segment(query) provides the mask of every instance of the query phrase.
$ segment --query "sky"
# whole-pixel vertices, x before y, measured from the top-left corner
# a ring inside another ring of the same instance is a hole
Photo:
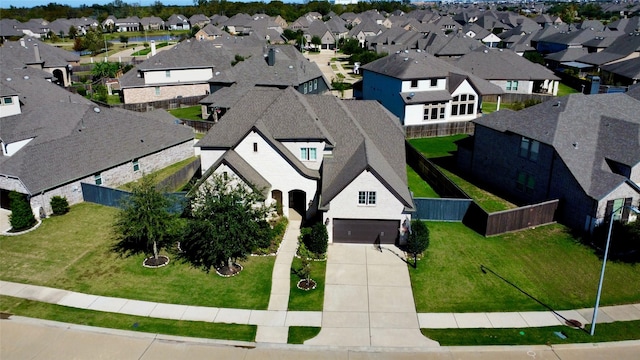
[[[76,7],[85,4],[89,6],[96,4],[104,5],[113,2],[113,0],[0,0],[0,8],[7,8],[11,6],[20,7],[33,7],[41,5],[46,5],[50,3],[54,3]],[[193,0],[160,0],[165,5],[169,5],[190,6],[194,4]],[[125,3],[137,3],[143,6],[149,6],[157,0],[124,0]],[[299,2],[302,0],[282,0],[286,3],[295,2]],[[254,0],[257,1],[263,1],[268,3],[271,0]],[[237,1],[243,1],[241,0],[231,0],[232,2]]]

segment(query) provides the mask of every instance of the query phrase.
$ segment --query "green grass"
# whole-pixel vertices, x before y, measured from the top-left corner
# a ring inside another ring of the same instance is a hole
[[[5,296],[0,296],[0,311],[6,312],[17,315],[83,325],[162,334],[241,341],[254,341],[257,327],[252,325],[226,324],[192,321],[184,321],[160,319],[79,309]]]
[[[487,102],[483,101],[482,104],[482,113],[486,115],[487,114],[497,111],[497,103],[495,102]],[[500,109],[509,109],[514,110],[514,104],[512,103],[507,103],[501,102]]]
[[[121,104],[120,97],[119,95],[107,95],[107,103],[110,104]]]
[[[561,83],[559,83],[558,89],[557,96],[561,97],[567,95],[575,93],[579,93],[579,91],[568,86],[568,85]]]
[[[23,235],[11,237],[0,237],[0,250],[3,255],[0,259],[1,280],[47,286],[91,294],[167,303],[216,307],[255,309],[267,309],[271,287],[271,277],[275,257],[250,257],[241,263],[245,269],[238,275],[227,279],[195,268],[178,260],[170,253],[171,263],[160,269],[149,269],[141,266],[144,256],[121,257],[109,250],[113,243],[110,225],[116,213],[116,209],[88,203],[82,203],[71,207],[71,211],[63,216],[45,219],[39,229]]]
[[[457,146],[455,142],[464,138],[468,137],[468,135],[463,134],[441,137],[440,137],[409,139],[410,144],[414,146],[419,151],[427,158],[437,158],[449,156],[454,152],[457,151]]]
[[[418,263],[417,269],[409,268],[417,312],[482,312],[505,311],[545,311],[544,307],[491,273],[483,274],[480,270],[481,263],[555,310],[575,309],[593,307],[602,262],[592,249],[576,242],[567,229],[560,225],[550,225],[489,238],[485,238],[459,223],[428,222],[431,239],[430,246],[425,255]],[[609,261],[607,268],[601,301],[602,305],[640,303],[640,287],[636,286],[640,281],[640,264],[629,264]]]
[[[132,53],[132,56],[143,56],[148,54],[151,53],[151,48],[145,48],[136,52]],[[163,42],[156,44],[156,46],[157,49],[168,46],[169,45],[168,42]]]
[[[192,162],[197,158],[195,157],[191,157],[181,161],[159,170],[151,174],[156,177],[155,178],[156,185],[170,176],[176,173]],[[133,189],[133,185],[137,182],[132,182],[121,185],[118,189],[129,191]],[[169,191],[173,191],[178,189],[168,189]]]
[[[323,307],[326,267],[326,261],[311,261],[311,273],[310,278],[317,282],[317,286],[315,289],[307,291],[303,290],[297,288],[297,283],[301,278],[293,271],[302,268],[302,263],[300,258],[294,257],[292,265],[292,271],[290,279],[291,288],[289,298],[288,311],[322,311]]]
[[[414,197],[435,198],[439,198],[439,196],[428,183],[421,178],[408,164],[407,167],[407,175],[409,188],[412,193]]]
[[[488,212],[493,212],[511,209],[517,206],[502,198],[494,194],[475,185],[464,178],[456,174],[449,169],[453,167],[453,154],[457,149],[456,141],[466,138],[469,135],[460,134],[451,136],[427,138],[409,139],[410,144],[413,146],[425,156],[435,162],[443,172],[447,176],[472,198],[478,205]],[[412,175],[408,174],[409,178]]]
[[[318,335],[321,329],[322,328],[316,327],[311,327],[293,326],[289,328],[288,339],[287,344],[303,344],[307,340],[312,338]]]
[[[197,106],[184,107],[176,109],[168,110],[169,113],[178,118],[198,121],[202,121],[202,110],[200,105],[195,105]]]
[[[420,329],[424,335],[439,342],[441,346],[520,345],[549,344],[560,344],[606,342],[640,339],[640,321],[625,321],[619,322],[598,324],[595,335],[591,336],[583,330],[562,326],[516,329]],[[567,338],[562,340],[554,332],[562,332]]]

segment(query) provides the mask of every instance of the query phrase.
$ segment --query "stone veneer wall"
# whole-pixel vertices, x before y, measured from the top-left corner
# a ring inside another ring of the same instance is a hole
[[[150,86],[139,88],[129,88],[123,89],[124,99],[124,104],[135,103],[143,103],[177,98],[178,96],[187,97],[204,95],[208,94],[209,88],[209,83],[204,84],[192,84],[163,86],[159,86],[160,90],[160,95],[156,95],[155,90],[156,86]]]

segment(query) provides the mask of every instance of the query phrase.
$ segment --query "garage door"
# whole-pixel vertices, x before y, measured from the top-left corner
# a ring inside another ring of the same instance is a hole
[[[359,243],[374,244],[379,237],[381,244],[394,244],[397,238],[400,222],[396,220],[355,219],[333,219],[333,242],[340,243]]]

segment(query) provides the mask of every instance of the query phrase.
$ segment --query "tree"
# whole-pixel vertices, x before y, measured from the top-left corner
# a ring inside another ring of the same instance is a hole
[[[303,236],[303,241],[307,249],[315,254],[320,255],[326,253],[328,245],[328,235],[325,224],[320,223],[314,224],[309,232]]]
[[[20,231],[28,229],[35,225],[37,222],[26,197],[26,195],[13,191],[9,193],[11,212],[9,216],[11,226],[13,231]]]
[[[189,36],[190,38],[194,38],[197,32],[200,31],[200,27],[196,24],[191,27]]]
[[[152,255],[157,265],[159,251],[177,240],[178,228],[177,216],[168,211],[173,202],[156,188],[154,175],[146,175],[134,186],[130,195],[123,200],[120,211],[117,213],[113,228],[117,240],[112,250],[127,255],[142,254]]]
[[[94,54],[98,53],[102,50],[105,45],[104,39],[98,29],[90,29],[87,33],[84,38],[84,44],[87,50],[91,51]],[[107,51],[107,49],[104,50]]]
[[[120,64],[112,62],[99,62],[94,64],[92,70],[91,68],[91,73],[94,78],[100,78],[107,77],[112,78],[116,77],[117,73],[120,68]]]
[[[120,35],[119,39],[122,44],[124,44],[125,48],[128,46],[129,39],[130,38],[125,35]]]
[[[78,33],[78,32],[77,28],[73,25],[71,25],[68,31],[68,34],[71,39],[75,39],[77,37]]]
[[[70,210],[68,201],[67,201],[66,197],[58,196],[53,196],[50,201],[50,205],[52,209],[53,214],[56,215],[61,215],[65,214]]]
[[[81,51],[86,49],[83,39],[80,37],[76,37],[74,40],[73,50],[77,51]]]
[[[319,49],[322,44],[322,41],[320,37],[316,35],[314,35],[311,39],[311,44],[313,44],[317,50],[318,49]]]
[[[410,232],[408,236],[406,248],[407,246],[407,252],[413,255],[414,259],[414,268],[418,267],[417,266],[417,256],[428,248],[430,240],[429,230],[425,222],[418,220],[412,220]]]
[[[274,210],[273,206],[264,205],[265,196],[259,191],[246,186],[241,180],[234,177],[229,178],[215,173],[208,181],[203,183],[191,198],[187,211],[187,225],[181,240],[182,258],[196,267],[200,267],[209,272],[212,267],[226,271],[230,274],[235,273],[235,261],[246,257],[256,245],[265,243],[266,238],[270,239],[272,235],[271,230],[267,222],[267,218]]]

